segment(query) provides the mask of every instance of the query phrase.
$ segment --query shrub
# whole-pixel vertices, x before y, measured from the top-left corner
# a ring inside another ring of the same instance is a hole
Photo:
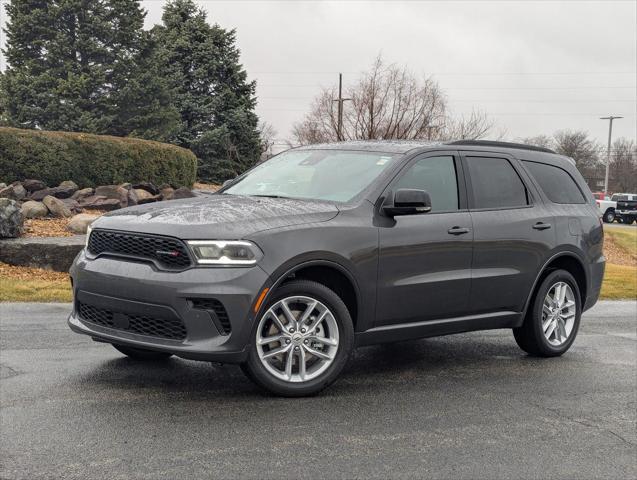
[[[0,128],[0,182],[8,183],[27,178],[39,179],[53,187],[65,180],[74,180],[81,188],[128,182],[150,181],[158,185],[166,183],[176,187],[183,186],[191,187],[196,177],[197,159],[191,151],[175,146],[158,142],[137,139],[79,133],[27,130],[11,128]]]

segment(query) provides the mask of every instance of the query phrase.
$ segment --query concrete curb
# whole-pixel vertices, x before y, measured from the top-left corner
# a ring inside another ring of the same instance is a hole
[[[68,271],[76,255],[84,248],[85,240],[85,235],[75,235],[71,237],[28,237],[0,240],[0,261],[11,265],[41,268],[62,272]]]

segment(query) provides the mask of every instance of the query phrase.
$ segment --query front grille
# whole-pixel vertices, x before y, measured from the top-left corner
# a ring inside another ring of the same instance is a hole
[[[179,240],[167,237],[153,236],[123,232],[118,232],[102,230],[92,230],[88,244],[88,250],[92,255],[108,254],[125,256],[135,258],[147,259],[156,262],[161,268],[176,270],[181,270],[191,265],[191,260],[186,245]]]
[[[182,340],[186,338],[186,329],[182,321],[176,318],[170,319],[155,318],[143,315],[136,315],[117,312],[93,306],[79,301],[77,306],[79,315],[83,321],[106,327],[137,334],[174,340]]]
[[[192,302],[193,308],[207,311],[222,334],[227,335],[231,333],[231,324],[226,310],[222,303],[218,300],[213,298],[194,298],[189,300]]]

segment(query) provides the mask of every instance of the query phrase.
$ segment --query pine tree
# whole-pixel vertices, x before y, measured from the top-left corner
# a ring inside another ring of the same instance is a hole
[[[163,25],[155,28],[153,33],[157,39],[163,64],[162,69],[170,80],[174,91],[174,102],[181,116],[183,129],[176,139],[177,144],[193,150],[200,162],[199,177],[206,180],[219,182],[237,175],[258,161],[261,146],[258,129],[258,118],[254,112],[256,83],[247,81],[247,75],[241,64],[234,31],[227,31],[217,25],[208,25],[205,11],[197,7],[192,0],[172,0],[164,7]]]
[[[147,60],[150,45],[148,33],[142,31],[145,13],[137,0],[11,0],[6,9],[8,15],[6,56],[9,65],[1,81],[0,102],[11,124],[23,127],[125,135],[131,133],[158,139],[169,138],[178,130],[177,115],[170,103],[170,95],[156,70]]]

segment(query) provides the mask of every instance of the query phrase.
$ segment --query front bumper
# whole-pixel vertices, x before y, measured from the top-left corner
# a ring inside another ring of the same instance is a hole
[[[184,358],[233,363],[245,361],[247,354],[247,348],[254,321],[253,305],[262,289],[270,286],[269,276],[258,266],[246,268],[193,268],[180,272],[159,271],[149,264],[104,257],[89,260],[82,251],[76,259],[70,271],[73,284],[74,304],[68,323],[73,331],[91,336],[95,340],[170,353]],[[95,308],[128,316],[142,316],[183,322],[186,331],[185,338],[177,339],[146,335],[94,323],[80,316],[78,307],[81,303]],[[204,309],[196,308],[193,299],[215,299],[225,307],[231,328],[229,333],[219,328],[219,322]]]

